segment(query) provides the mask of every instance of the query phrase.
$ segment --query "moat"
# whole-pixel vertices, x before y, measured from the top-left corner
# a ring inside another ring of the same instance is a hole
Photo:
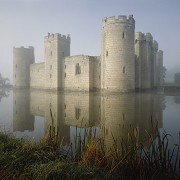
[[[151,119],[154,123],[158,123],[160,130],[166,130],[167,133],[172,135],[171,140],[172,145],[179,142],[180,122],[179,124],[180,95],[173,96],[169,96],[162,93],[152,93],[148,92],[144,93],[139,93],[117,94],[102,95],[98,93],[79,93],[67,92],[68,93],[57,92],[32,91],[26,90],[16,90],[6,93],[6,96],[1,98],[0,107],[0,127],[1,131],[13,132],[18,138],[22,137],[35,140],[37,141],[47,135],[49,127],[52,123],[60,134],[60,138],[64,138],[64,145],[68,144],[74,140],[74,138],[76,127],[80,130],[86,127],[96,127],[100,133],[102,128],[103,130],[106,146],[112,146],[114,136],[118,140],[120,140],[127,137],[127,133],[130,127],[138,129],[139,135],[139,141],[143,140],[146,134],[146,131],[150,132],[152,126]],[[50,113],[51,108],[53,120],[52,119]]]

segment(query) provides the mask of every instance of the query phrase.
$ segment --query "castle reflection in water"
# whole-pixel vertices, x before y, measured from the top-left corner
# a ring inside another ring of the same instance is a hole
[[[102,95],[97,93],[79,93],[67,92],[65,93],[55,92],[33,91],[27,90],[14,90],[13,95],[13,131],[20,131],[22,132],[26,130],[34,132],[35,116],[39,116],[44,117],[44,136],[46,136],[49,130],[49,126],[53,124],[60,135],[60,138],[64,138],[64,144],[69,144],[71,140],[70,137],[72,132],[72,127],[97,127],[104,130],[102,132],[106,146],[112,146],[113,138],[116,138],[120,140],[127,137],[127,133],[130,127],[135,128],[139,131],[138,137],[140,141],[145,137],[145,130],[150,132],[152,127],[151,123],[151,119],[156,122],[158,121],[159,128],[162,128],[163,116],[163,110],[165,107],[165,99],[163,94],[151,93],[139,93],[117,94]],[[50,108],[52,112],[52,119],[51,117]]]

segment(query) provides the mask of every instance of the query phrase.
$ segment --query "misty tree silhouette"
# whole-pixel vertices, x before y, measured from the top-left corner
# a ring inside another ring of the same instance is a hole
[[[0,89],[0,103],[3,97],[9,97],[9,91],[2,89]]]
[[[6,87],[10,87],[9,79],[7,78],[3,78],[3,76],[1,74],[0,72],[0,103],[3,97],[8,97],[9,95],[9,90],[5,89]]]
[[[4,78],[1,74],[0,72],[0,88],[9,87],[10,87],[10,83],[8,78]]]

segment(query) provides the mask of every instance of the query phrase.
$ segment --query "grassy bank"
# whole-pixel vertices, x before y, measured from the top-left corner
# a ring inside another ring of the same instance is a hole
[[[57,147],[54,144],[53,146],[48,143],[44,142],[36,143],[28,142],[24,140],[17,139],[13,136],[0,133],[0,179],[56,179],[60,178],[67,179],[79,179],[87,177],[92,178],[96,177],[100,177],[104,174],[103,170],[93,167],[86,167],[75,161],[72,161],[65,156],[60,154]]]
[[[129,139],[121,141],[121,149],[117,149],[116,143],[116,139],[114,139],[114,144],[111,149],[107,150],[105,146],[103,138],[98,138],[95,131],[86,131],[83,140],[77,133],[75,140],[75,148],[70,144],[68,149],[66,149],[66,153],[60,153],[61,144],[58,140],[58,133],[56,134],[51,128],[49,134],[45,139],[38,143],[34,143],[21,139],[16,139],[13,135],[0,133],[0,179],[176,179],[180,178],[178,174],[177,166],[180,161],[179,154],[179,145],[175,145],[174,150],[170,152],[168,145],[169,142],[167,134],[160,135],[159,132],[155,131],[151,134],[147,134],[148,145],[144,148],[141,143],[137,143],[137,133],[133,134],[128,134]],[[175,163],[172,163],[172,159],[174,159]]]

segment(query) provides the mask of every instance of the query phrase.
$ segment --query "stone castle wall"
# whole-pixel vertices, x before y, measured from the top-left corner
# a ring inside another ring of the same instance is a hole
[[[157,61],[157,57],[158,47],[158,43],[155,39],[153,42],[153,49],[152,47],[153,51],[153,56],[152,71],[152,75],[151,84],[152,82],[151,87],[157,87],[157,72],[158,74],[157,70],[158,72]]]
[[[89,81],[90,86],[90,90],[100,90],[101,86],[101,74],[100,67],[101,69],[100,62],[100,57],[96,56],[91,56],[89,57],[90,59],[90,75],[89,73],[90,79],[90,83]]]
[[[34,63],[36,64],[31,64],[30,67],[30,87],[33,88],[44,89],[45,87],[45,63]]]
[[[89,91],[90,86],[89,83],[90,75],[89,77],[90,69],[89,65],[90,61],[88,56],[80,55],[77,56],[73,56],[67,57],[65,58],[64,69],[64,89],[67,90],[71,90],[73,89],[79,91],[77,90],[85,91]]]
[[[145,51],[143,43],[144,39],[144,34],[140,32],[136,32],[138,33],[135,33],[135,88],[140,89],[141,87],[142,79],[141,81],[142,77],[142,70],[141,68],[143,59],[145,59],[145,55],[144,51]]]
[[[70,56],[65,58],[64,61],[64,90],[86,91],[97,89],[101,88],[100,87],[100,79],[99,62],[99,58],[97,57],[89,56],[80,55],[76,56]]]
[[[161,63],[157,63],[159,62],[158,57],[158,45],[157,41],[155,41],[150,33],[145,34],[140,32],[137,32],[135,35],[135,87],[138,89],[148,89],[156,87],[158,87],[161,85],[157,82],[158,80],[158,75],[161,70],[162,70],[163,66],[163,64]]]
[[[156,76],[157,82],[157,87],[160,86],[162,86],[163,82],[163,71],[162,73],[163,69],[162,71],[163,65],[163,51],[161,50],[159,50],[156,55],[157,60],[156,63],[157,72]]]
[[[136,89],[144,89],[162,86],[163,52],[158,50],[158,43],[155,41],[150,33],[144,34],[140,32],[135,34],[135,21],[132,15],[128,17],[122,16],[104,18],[102,24],[102,43],[101,56],[86,56],[84,55],[70,56],[70,45],[71,41],[70,37],[59,34],[48,34],[44,39],[45,51],[44,49],[45,59],[45,63],[34,63],[34,51],[33,47],[25,48],[24,47],[18,48],[14,48],[13,53],[13,75],[14,87],[28,87],[40,89],[58,90],[87,91],[102,90],[102,92],[110,91],[115,92],[122,92],[132,91]]]
[[[151,34],[150,33],[144,34],[140,32],[141,33],[136,33],[135,46],[136,64],[137,66],[135,72],[136,70],[136,81],[135,83],[137,88],[143,88],[141,89],[151,88],[152,72],[152,66],[153,56],[152,52],[153,38]]]

